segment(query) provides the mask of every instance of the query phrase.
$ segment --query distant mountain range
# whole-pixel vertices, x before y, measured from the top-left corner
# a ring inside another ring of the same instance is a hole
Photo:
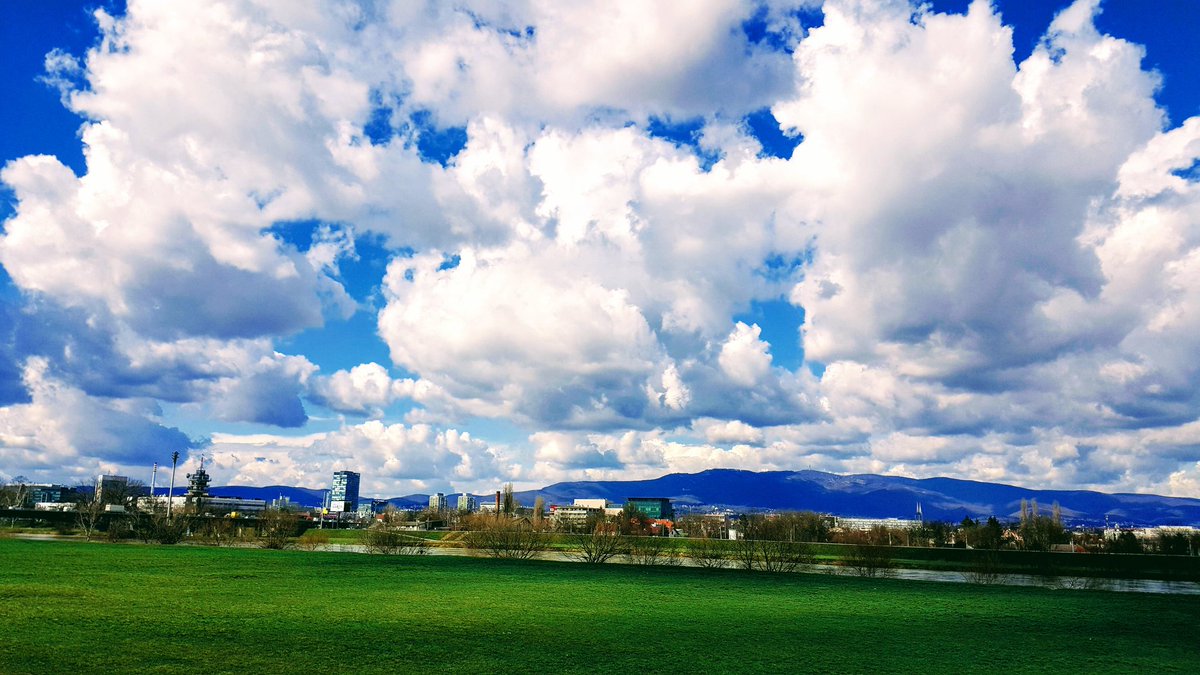
[[[1068,524],[1100,525],[1107,521],[1124,525],[1200,525],[1200,500],[1144,494],[1109,494],[1092,491],[1036,490],[1001,484],[946,478],[919,479],[868,474],[841,475],[809,470],[756,472],[726,469],[714,469],[692,474],[670,474],[648,481],[585,481],[557,483],[538,490],[516,492],[518,503],[531,506],[539,495],[548,504],[569,504],[576,498],[603,498],[620,505],[629,497],[668,497],[682,510],[728,509],[734,511],[807,510],[849,517],[882,518],[915,518],[918,502],[926,520],[960,522],[964,517],[1015,520],[1019,515],[1021,499],[1037,501],[1042,513],[1048,514],[1056,502]],[[319,506],[324,490],[283,486],[255,487],[229,486],[212,488],[211,494],[272,500],[282,495],[305,507]],[[387,500],[400,508],[419,508],[428,505],[428,495],[416,494]],[[481,502],[493,500],[492,494],[477,496]],[[457,495],[447,495],[452,505]]]

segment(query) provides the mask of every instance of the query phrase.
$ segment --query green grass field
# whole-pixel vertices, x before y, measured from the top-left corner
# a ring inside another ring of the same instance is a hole
[[[1193,671],[1200,658],[1200,597],[1048,590],[679,568],[502,561],[453,557],[395,557],[310,552],[0,540],[0,673],[91,672],[638,672],[1071,671],[1098,672]]]

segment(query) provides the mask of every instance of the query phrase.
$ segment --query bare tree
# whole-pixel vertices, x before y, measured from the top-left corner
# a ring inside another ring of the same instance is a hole
[[[795,540],[802,535],[798,528],[799,520],[794,518],[751,515],[741,518],[742,538],[733,543],[732,549],[735,562],[743,569],[776,572],[791,572],[802,566],[811,564],[814,558],[809,543]]]
[[[550,539],[548,534],[537,530],[526,522],[509,518],[497,518],[479,515],[468,518],[469,530],[463,537],[464,547],[497,558],[528,559],[547,549]]]
[[[613,524],[605,523],[598,526],[589,534],[577,535],[571,542],[576,546],[572,557],[581,562],[596,564],[603,563],[625,552],[627,545],[625,538],[621,536],[618,528]]]
[[[676,519],[676,529],[685,533],[690,538],[702,538],[719,539],[723,537],[727,530],[726,517],[689,514]]]
[[[743,536],[731,542],[729,546],[732,561],[736,567],[746,570],[754,570],[756,558],[757,560],[758,541],[747,536],[743,531]]]
[[[727,549],[724,540],[706,537],[688,539],[686,545],[687,554],[696,566],[707,568],[724,568],[728,561]]]
[[[515,498],[514,489],[511,482],[503,485],[502,504],[502,514],[511,516],[516,513],[517,505]]]
[[[89,541],[98,528],[100,522],[105,511],[105,504],[86,495],[77,500],[75,505],[76,515],[76,520],[80,530],[84,535],[85,539]]]
[[[228,545],[234,540],[235,530],[233,523],[229,518],[221,517],[209,517],[195,519],[187,515],[177,515],[174,522],[170,523],[161,531],[160,535],[174,541],[160,541],[160,543],[177,543],[190,530],[194,531],[197,539],[203,543],[214,546]],[[161,514],[155,514],[157,518]]]
[[[12,480],[0,485],[0,508],[18,509],[24,506],[29,493],[28,485],[29,481],[25,476],[16,476]]]
[[[378,521],[390,526],[397,526],[401,524],[413,522],[414,518],[414,514],[410,511],[397,509],[393,504],[388,504]]]
[[[282,510],[273,508],[268,508],[260,513],[257,520],[259,545],[263,548],[279,550],[287,548],[291,545],[291,540],[297,533],[299,521],[297,516]]]
[[[535,500],[533,509],[532,520],[535,526],[535,527],[542,528],[545,515],[545,501],[542,496],[538,496]]]
[[[678,559],[674,554],[674,549],[668,538],[655,536],[628,537],[626,555],[631,563],[645,565],[673,564],[668,559]]]
[[[850,545],[842,564],[854,575],[873,578],[893,575],[895,564],[889,547],[881,545],[863,543]]]
[[[154,511],[147,513],[139,514],[134,525],[134,535],[146,543],[156,542],[170,544],[177,543],[178,539],[167,537],[163,540],[163,533],[167,528],[169,524],[164,511]],[[180,531],[180,540],[183,535],[184,530]]]
[[[1053,503],[1052,516],[1044,516],[1039,514],[1037,500],[1026,501],[1022,499],[1021,506],[1019,530],[1023,548],[1027,550],[1041,551],[1048,550],[1055,544],[1069,542],[1069,535],[1061,524],[1061,511],[1057,503]]]
[[[815,558],[810,545],[804,542],[798,542],[771,540],[759,541],[758,568],[763,571],[772,572],[792,572],[812,564]]]
[[[136,515],[127,513],[113,513],[108,516],[105,528],[105,537],[108,542],[118,542],[127,539],[133,538],[137,536],[136,524],[138,521]]]
[[[962,572],[963,577],[968,583],[985,584],[997,584],[1003,582],[1007,575],[1003,572],[1003,566],[999,557],[999,553],[993,550],[978,549],[971,551],[972,555],[968,562],[967,568]]]

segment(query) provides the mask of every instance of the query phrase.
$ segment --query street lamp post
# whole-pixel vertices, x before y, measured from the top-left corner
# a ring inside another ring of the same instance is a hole
[[[156,486],[156,479],[158,467],[157,462],[153,463],[150,491],[150,503],[152,511],[156,511],[155,503],[156,504],[155,492]]]
[[[326,514],[330,505],[331,490],[326,490],[324,491],[321,508],[319,510],[319,529],[323,529]]]
[[[173,491],[175,480],[176,467],[179,456],[179,451],[172,452],[172,468],[170,485],[168,495],[168,511],[167,509],[168,522],[170,522],[172,517]]]

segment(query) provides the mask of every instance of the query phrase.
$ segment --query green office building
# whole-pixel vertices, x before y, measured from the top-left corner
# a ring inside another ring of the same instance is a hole
[[[631,497],[626,499],[626,503],[632,505],[648,517],[657,520],[673,520],[675,516],[670,498],[657,498]]]

